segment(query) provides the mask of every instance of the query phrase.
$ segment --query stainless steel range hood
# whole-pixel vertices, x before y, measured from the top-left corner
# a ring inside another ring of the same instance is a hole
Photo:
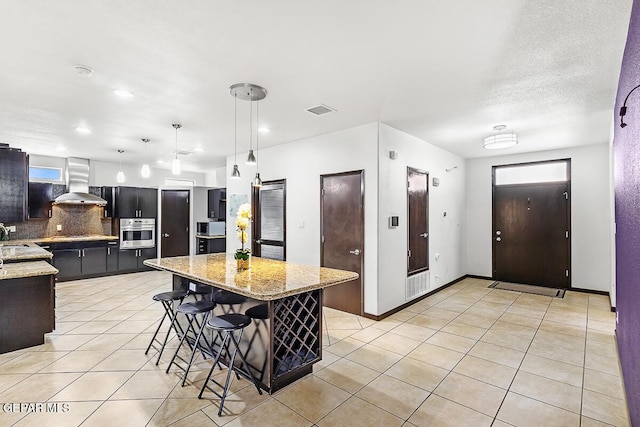
[[[107,201],[95,195],[89,194],[89,160],[78,158],[67,158],[66,164],[67,168],[66,177],[68,193],[63,194],[55,199],[54,204],[67,204],[80,205],[84,204],[93,205],[105,206]]]

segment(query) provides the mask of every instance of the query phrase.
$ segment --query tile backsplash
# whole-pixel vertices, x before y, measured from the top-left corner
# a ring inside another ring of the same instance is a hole
[[[106,235],[112,235],[111,218],[102,218],[103,212],[103,208],[95,205],[52,205],[52,217],[44,219],[33,219],[26,222],[6,224],[4,225],[15,225],[17,231],[10,233],[10,240],[43,238],[44,237],[63,236]],[[61,225],[62,228],[61,232],[56,230],[57,225]]]

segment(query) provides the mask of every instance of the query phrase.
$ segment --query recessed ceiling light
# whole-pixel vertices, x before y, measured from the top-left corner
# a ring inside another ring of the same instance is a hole
[[[136,96],[132,92],[125,89],[121,89],[117,88],[118,89],[113,89],[112,93],[113,92],[116,95],[124,98],[128,98]]]
[[[198,153],[202,153],[204,151],[202,147],[195,147],[193,151]]]
[[[259,127],[258,130],[259,132],[264,133],[268,133],[270,132],[270,128],[266,127]]]
[[[165,162],[164,160],[158,159],[156,162],[159,164],[164,164]]]
[[[57,151],[66,151],[66,148],[63,146],[58,146],[56,147]]]
[[[79,75],[86,76],[88,77],[92,75],[94,71],[90,67],[82,65],[75,65],[74,68]]]
[[[76,131],[80,133],[87,134],[91,133],[91,130],[88,128],[81,126],[77,126],[75,129]]]

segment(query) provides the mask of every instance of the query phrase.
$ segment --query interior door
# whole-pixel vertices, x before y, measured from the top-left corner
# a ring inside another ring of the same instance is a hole
[[[345,173],[321,176],[321,266],[356,272],[360,275],[358,279],[324,289],[323,305],[329,307],[359,315],[363,314],[363,295],[362,278],[364,267],[364,171],[355,171]]]
[[[407,172],[408,225],[408,251],[407,274],[410,275],[418,273],[429,269],[429,215],[428,182],[429,176],[427,172],[408,167]]]
[[[552,287],[570,288],[569,191],[568,182],[552,183],[526,184],[494,186],[493,212],[494,216],[493,241],[494,267],[494,278],[498,280]]]
[[[161,201],[161,257],[183,256],[189,254],[189,221],[190,217],[189,212],[189,190],[162,190]]]
[[[256,256],[272,259],[281,260],[286,260],[286,180],[273,181],[263,182],[262,187],[254,187],[253,193],[252,214],[253,218],[252,233],[253,237],[252,246],[252,253]]]

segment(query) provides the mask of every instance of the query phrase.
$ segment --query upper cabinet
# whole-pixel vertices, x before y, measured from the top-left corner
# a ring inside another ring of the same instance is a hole
[[[153,188],[123,187],[116,187],[116,199],[115,203],[116,209],[116,216],[119,218],[157,218],[157,190]]]
[[[28,207],[29,219],[38,218],[50,218],[52,213],[52,201],[54,200],[53,185],[52,183],[30,182],[28,184]]]
[[[103,208],[103,216],[106,218],[113,217],[115,212],[114,207],[114,203],[115,199],[114,195],[115,191],[115,188],[110,186],[102,186],[101,189],[100,196],[107,201],[107,205]]]
[[[212,189],[208,190],[208,218],[219,221],[226,221],[226,191],[225,187],[220,189]]]
[[[22,222],[27,220],[28,176],[28,155],[20,150],[6,147],[0,147],[0,222]]]

